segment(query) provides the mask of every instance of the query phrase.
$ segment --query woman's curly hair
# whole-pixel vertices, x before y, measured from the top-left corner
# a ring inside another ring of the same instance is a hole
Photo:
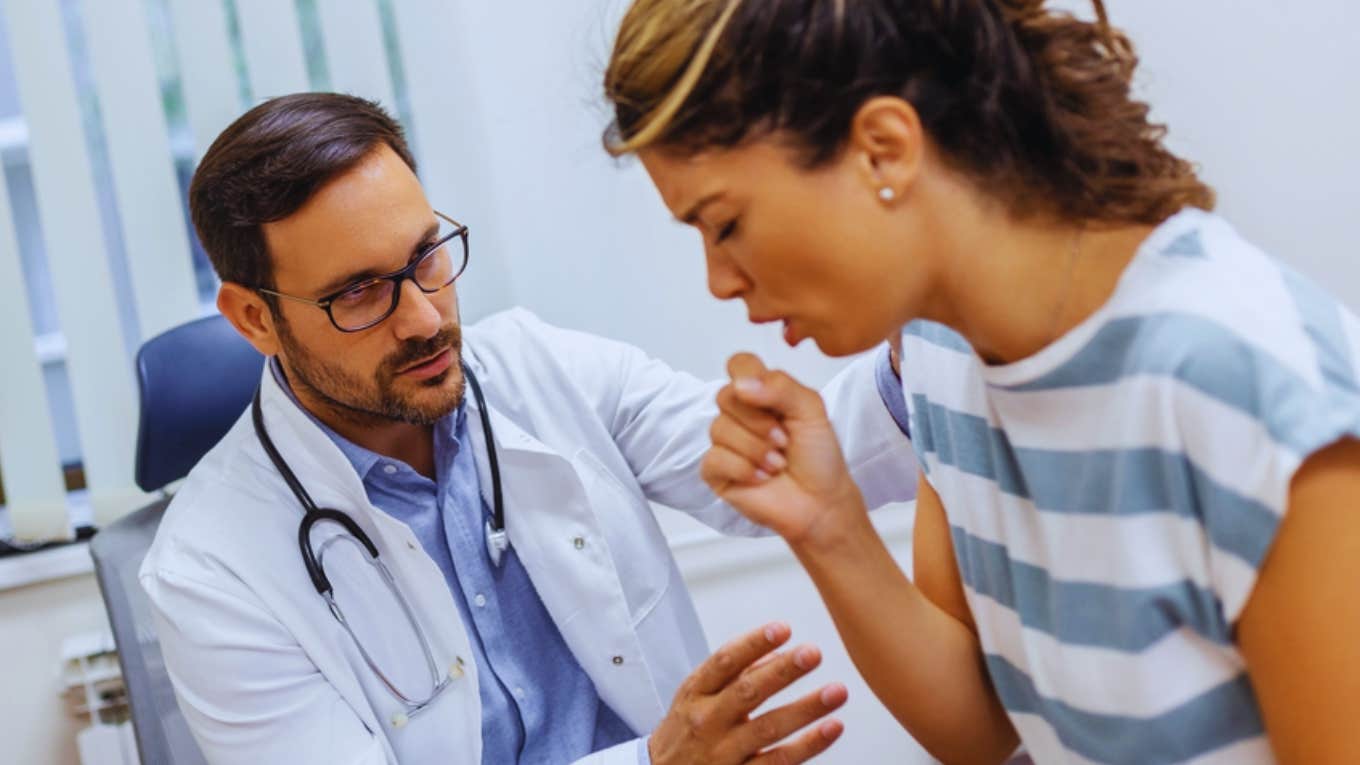
[[[1095,0],[1095,22],[1046,8],[1043,0],[636,0],[624,18],[605,77],[605,90],[616,116],[605,135],[606,148],[616,156],[652,146],[684,151],[734,146],[750,138],[776,133],[793,141],[809,168],[830,160],[843,149],[858,109],[872,96],[895,95],[909,101],[948,162],[1019,216],[1052,215],[1066,220],[1157,224],[1186,206],[1212,209],[1215,193],[1197,178],[1194,167],[1164,147],[1165,128],[1149,120],[1149,106],[1130,95],[1137,59],[1128,37],[1110,25],[1102,2]]]

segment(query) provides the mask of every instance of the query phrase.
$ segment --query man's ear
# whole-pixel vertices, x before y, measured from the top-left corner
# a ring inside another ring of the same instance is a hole
[[[848,147],[855,155],[857,168],[868,192],[877,195],[886,204],[890,205],[910,194],[921,171],[926,152],[926,137],[918,113],[910,103],[899,97],[879,96],[866,101],[858,110],[851,124]]]
[[[274,356],[279,352],[280,343],[274,318],[263,298],[258,292],[233,282],[224,282],[219,289],[216,304],[220,312],[247,341],[265,356]]]

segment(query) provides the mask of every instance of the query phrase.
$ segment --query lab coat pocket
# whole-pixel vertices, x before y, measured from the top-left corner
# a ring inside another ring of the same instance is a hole
[[[668,544],[645,497],[637,485],[627,486],[588,449],[580,449],[572,460],[585,489],[589,508],[603,537],[626,600],[632,624],[635,628],[664,596],[670,585],[672,567]]]

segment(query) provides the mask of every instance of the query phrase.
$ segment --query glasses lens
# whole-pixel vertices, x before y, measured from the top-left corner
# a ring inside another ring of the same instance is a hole
[[[330,306],[332,316],[337,325],[344,329],[358,329],[382,319],[391,308],[394,284],[385,278],[357,285],[334,298]]]
[[[461,243],[457,236],[451,240],[444,242],[422,257],[413,274],[415,282],[426,292],[431,292],[446,286],[455,279],[460,269],[463,251]],[[455,249],[459,263],[455,265]]]

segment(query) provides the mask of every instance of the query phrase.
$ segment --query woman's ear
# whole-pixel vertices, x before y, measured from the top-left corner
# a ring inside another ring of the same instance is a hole
[[[918,113],[910,103],[898,97],[878,95],[864,103],[853,118],[847,146],[855,156],[859,171],[867,189],[888,206],[909,195],[919,175],[926,151],[925,135]]]
[[[216,304],[221,313],[245,339],[263,355],[272,356],[278,353],[280,346],[274,318],[262,296],[257,292],[237,283],[223,282],[219,289]]]

